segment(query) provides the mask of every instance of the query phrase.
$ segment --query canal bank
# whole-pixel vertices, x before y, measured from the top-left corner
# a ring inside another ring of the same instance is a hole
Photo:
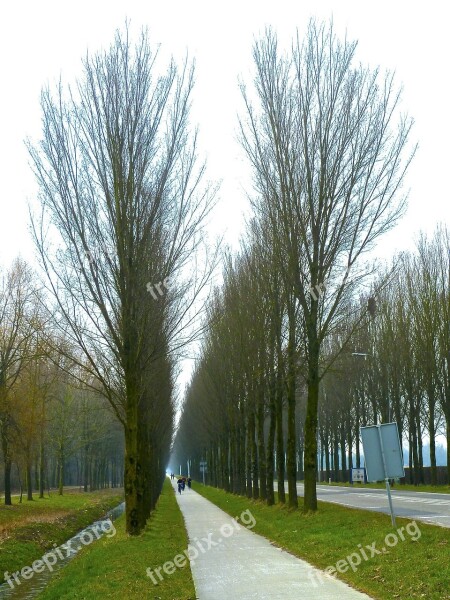
[[[115,489],[84,493],[72,490],[63,496],[54,495],[41,499],[37,499],[31,502],[25,501],[21,504],[14,502],[13,506],[0,506],[0,571],[3,581],[3,574],[21,572],[23,568],[30,566],[47,552],[54,550],[89,525],[104,517],[108,511],[117,506],[123,501],[122,490]]]
[[[25,566],[19,571],[12,573],[5,572],[6,583],[0,586],[0,598],[7,600],[31,600],[38,597],[45,589],[54,576],[62,569],[84,548],[96,542],[104,536],[112,537],[117,533],[113,522],[125,512],[125,503],[123,502],[105,514],[104,518],[95,521],[59,546],[55,545],[39,559],[35,561],[30,565]]]
[[[169,564],[178,554],[187,548],[188,543],[183,518],[176,501],[175,495],[167,478],[156,507],[147,523],[145,530],[138,536],[128,536],[125,531],[125,516],[121,516],[114,524],[117,532],[113,537],[104,537],[85,548],[63,569],[55,576],[43,593],[39,596],[39,600],[79,600],[83,598],[96,600],[102,598],[113,600],[156,598],[163,600],[194,600],[196,596],[188,560],[183,566],[166,575],[163,568]],[[153,582],[148,574],[159,569],[163,571],[164,577]]]

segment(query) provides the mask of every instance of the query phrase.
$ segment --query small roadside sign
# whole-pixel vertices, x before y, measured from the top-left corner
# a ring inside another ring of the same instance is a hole
[[[365,468],[353,468],[351,469],[350,478],[350,483],[358,482],[361,483],[366,483],[367,481],[366,472]]]

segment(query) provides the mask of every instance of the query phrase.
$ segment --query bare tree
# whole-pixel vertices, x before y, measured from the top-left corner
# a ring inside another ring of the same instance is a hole
[[[11,405],[11,392],[19,377],[27,360],[31,341],[34,331],[33,311],[36,305],[36,290],[31,269],[24,261],[17,259],[0,281],[0,422],[1,438],[5,471],[5,505],[11,505],[11,470],[12,466],[11,449],[11,429],[14,424]]]
[[[448,231],[441,225],[430,240],[422,233],[417,243],[417,251],[406,264],[407,282],[406,289],[411,317],[415,333],[414,346],[416,358],[416,370],[420,375],[419,379],[423,392],[426,408],[426,414],[423,420],[424,428],[428,429],[430,443],[431,485],[437,484],[436,450],[436,439],[440,423],[445,421],[448,440],[449,420],[449,372],[450,354],[449,321],[450,247]]]
[[[303,44],[297,37],[288,56],[279,52],[276,34],[268,30],[264,38],[254,44],[256,107],[252,103],[252,95],[241,85],[247,114],[241,121],[242,143],[253,169],[255,188],[258,194],[254,204],[256,214],[270,222],[280,271],[287,294],[294,298],[290,319],[291,324],[300,308],[301,326],[289,345],[291,353],[300,344],[302,361],[287,358],[306,379],[308,393],[305,429],[305,485],[304,506],[306,510],[316,510],[317,414],[320,381],[327,367],[320,362],[322,344],[334,323],[342,317],[340,309],[368,273],[361,269],[361,259],[381,235],[393,227],[403,212],[406,198],[398,193],[415,149],[407,153],[412,120],[399,114],[401,94],[396,88],[393,74],[381,75],[378,69],[373,70],[361,65],[354,66],[356,43],[337,39],[332,26],[311,21]]]
[[[79,363],[95,386],[100,386],[124,428],[126,444],[125,483],[127,532],[137,535],[142,529],[150,510],[143,454],[148,451],[149,410],[157,418],[165,411],[173,414],[172,394],[157,395],[157,386],[150,386],[151,370],[156,364],[191,340],[196,319],[193,304],[210,276],[210,263],[205,259],[203,271],[190,270],[186,279],[186,266],[200,246],[202,225],[212,205],[213,191],[201,183],[205,166],[197,162],[196,135],[190,132],[188,120],[194,70],[186,62],[180,71],[173,62],[159,75],[156,60],[145,31],[136,46],[132,47],[126,30],[124,34],[117,32],[114,42],[107,52],[86,56],[83,62],[84,72],[75,89],[58,87],[54,96],[48,88],[42,92],[43,138],[39,146],[28,144],[33,166],[40,188],[41,214],[33,218],[33,233],[50,289],[57,302],[57,323],[70,341],[81,349],[83,358]],[[150,479],[162,485],[165,470],[160,459],[152,463],[160,466]]]
[[[445,417],[446,429],[447,451],[447,483],[450,484],[450,231],[448,227],[441,226],[437,230],[435,235],[434,244],[436,255],[436,259],[438,266],[438,290],[437,294],[440,307],[439,310],[441,317],[439,330],[440,382],[441,382],[439,392],[442,410]]]

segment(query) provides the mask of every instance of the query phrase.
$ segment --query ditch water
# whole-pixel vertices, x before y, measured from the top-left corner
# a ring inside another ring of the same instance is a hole
[[[57,560],[51,564],[52,571],[46,567],[41,573],[34,572],[33,577],[27,580],[19,576],[20,585],[11,576],[11,582],[14,586],[13,588],[7,583],[0,585],[0,599],[27,600],[33,599],[38,597],[48,584],[54,575],[68,563],[83,547],[91,544],[105,535],[110,535],[114,530],[109,524],[125,512],[125,504],[124,502],[113,509],[109,511],[103,519],[96,521],[78,533],[65,543],[55,548],[48,550],[48,553],[53,553]],[[3,574],[0,574],[0,578],[3,578]]]

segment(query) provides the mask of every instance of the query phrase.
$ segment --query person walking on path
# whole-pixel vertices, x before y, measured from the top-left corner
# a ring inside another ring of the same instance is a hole
[[[189,489],[191,489],[192,481],[190,477],[187,480],[187,484]]]
[[[180,495],[181,495],[183,488],[183,481],[181,477],[180,477],[177,482],[178,486],[178,491]]]

